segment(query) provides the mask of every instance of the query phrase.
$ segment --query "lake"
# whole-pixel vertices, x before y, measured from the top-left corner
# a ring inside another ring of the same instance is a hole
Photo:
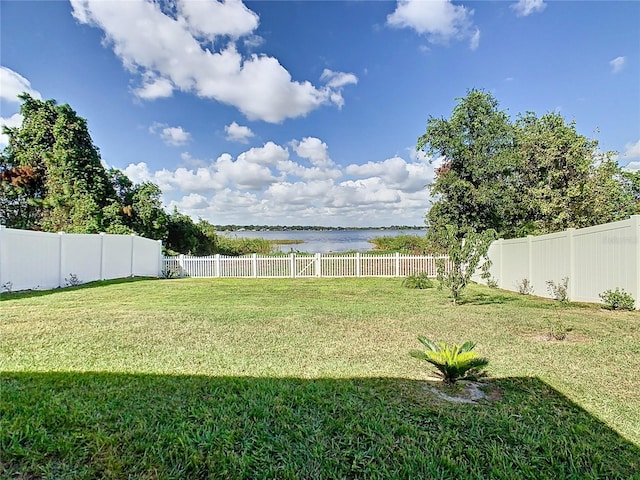
[[[346,230],[298,230],[276,231],[252,231],[220,232],[220,234],[233,238],[262,238],[268,240],[300,240],[305,243],[279,246],[279,250],[283,252],[332,253],[351,251],[367,252],[375,247],[367,240],[382,236],[396,236],[401,234],[416,235],[422,236],[426,234],[426,230],[396,230],[382,229]]]

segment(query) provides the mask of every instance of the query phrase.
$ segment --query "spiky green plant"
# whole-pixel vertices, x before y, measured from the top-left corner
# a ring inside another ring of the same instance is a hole
[[[445,383],[453,383],[458,380],[472,378],[481,374],[481,369],[489,363],[488,359],[483,357],[479,357],[477,353],[472,351],[476,344],[469,341],[460,346],[456,344],[448,345],[443,342],[437,344],[423,337],[418,337],[418,340],[426,347],[426,351],[413,351],[409,353],[414,357],[425,360],[435,366],[438,370],[440,375]]]

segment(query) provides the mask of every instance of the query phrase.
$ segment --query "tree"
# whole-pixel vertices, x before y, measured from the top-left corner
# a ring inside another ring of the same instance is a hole
[[[513,164],[511,157],[514,137],[507,113],[498,110],[498,102],[488,93],[478,90],[470,90],[465,98],[459,99],[449,120],[430,117],[427,123],[426,133],[419,138],[417,148],[443,161],[442,165],[436,172],[436,179],[430,187],[431,193],[437,200],[428,213],[427,218],[431,236],[449,224],[457,225],[461,229],[472,227],[477,230],[494,229],[501,233],[508,231],[513,216],[515,191],[511,183]]]
[[[38,101],[25,93],[20,96],[23,121],[21,126],[4,130],[9,137],[9,143],[0,156],[0,223],[16,228],[79,233],[95,233],[103,231],[110,233],[125,234],[133,233],[153,239],[162,240],[168,249],[179,252],[205,256],[215,252],[216,236],[214,226],[203,220],[196,225],[191,218],[178,212],[168,215],[163,208],[160,188],[149,181],[136,185],[121,171],[114,169],[106,171],[102,164],[99,151],[91,139],[86,120],[78,116],[69,105],[58,105],[54,100]]]
[[[19,97],[23,102],[21,109],[23,120],[21,127],[5,129],[10,141],[4,153],[2,176],[2,204],[13,206],[13,212],[4,219],[8,225],[52,231],[84,232],[93,233],[103,230],[102,209],[109,204],[113,196],[112,187],[102,164],[98,150],[92,142],[85,119],[81,118],[67,105],[58,106],[54,100],[38,101],[25,93]],[[29,181],[7,182],[6,177],[16,178],[16,172],[19,177]]]
[[[567,123],[558,113],[546,114],[539,118],[534,113],[528,112],[516,120],[516,140],[517,182],[521,195],[522,214],[517,232],[521,235],[546,233],[589,226],[626,218],[633,210],[633,198],[629,186],[624,182],[621,170],[610,158],[610,154],[598,153],[598,142],[579,134],[574,122]]]
[[[179,212],[175,207],[173,212],[168,218],[168,234],[166,239],[165,246],[168,250],[185,254],[200,256],[205,255],[209,255],[215,252],[215,246],[212,240],[193,221],[190,217]]]
[[[419,138],[418,147],[443,162],[430,189],[436,201],[426,215],[430,238],[435,239],[446,224],[457,225],[461,235],[467,226],[479,231],[494,229],[500,237],[508,238],[533,234],[540,234],[595,225],[625,218],[639,211],[638,179],[622,170],[611,158],[612,154],[598,152],[598,142],[578,133],[574,122],[567,123],[557,112],[538,117],[532,111],[520,116],[512,124],[504,112],[498,110],[498,103],[489,93],[471,89],[465,98],[459,99],[449,120],[429,118],[426,133]]]
[[[437,265],[437,274],[440,286],[446,288],[450,291],[452,299],[454,305],[458,303],[462,293],[480,266],[480,262],[484,260],[481,269],[486,273],[491,264],[486,254],[492,241],[496,239],[496,233],[493,229],[478,233],[471,227],[461,229],[454,225],[447,225],[438,230],[438,243],[444,247],[449,259],[439,259]]]

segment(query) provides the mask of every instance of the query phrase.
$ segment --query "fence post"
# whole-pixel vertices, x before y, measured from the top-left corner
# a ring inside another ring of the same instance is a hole
[[[528,258],[527,277],[526,277],[529,282],[530,287],[533,281],[533,270],[534,266],[532,249],[533,237],[532,235],[527,235],[527,252]]]
[[[2,293],[4,283],[2,277],[2,261],[3,253],[2,255],[3,243],[3,237],[6,232],[6,226],[0,224],[0,293]]]
[[[131,234],[131,245],[130,266],[130,277],[134,277],[134,260],[135,240],[135,234]]]
[[[254,253],[252,255],[252,277],[256,278],[257,276],[257,255],[258,254]]]
[[[215,277],[218,278],[220,277],[220,254],[216,254],[215,257]]]
[[[291,253],[290,256],[290,260],[291,278],[295,278],[296,276],[296,266],[295,253]]]
[[[568,295],[568,299],[571,300],[575,299],[575,291],[574,287],[575,281],[575,261],[574,240],[574,236],[575,228],[568,228],[566,231],[569,253],[569,274]]]
[[[356,252],[356,276],[359,277],[361,276],[361,270],[360,265],[361,259],[360,252]]]
[[[499,281],[498,281],[500,289],[504,288],[504,273],[503,250],[503,246],[504,238],[499,238],[497,242],[498,244],[499,250],[498,254],[499,264]]]
[[[395,255],[395,277],[399,277],[400,275],[399,270],[400,272],[400,267],[399,252],[396,252]]]
[[[185,276],[184,261],[184,254],[180,254],[178,258],[178,262],[180,269],[180,277],[184,277]]]
[[[631,293],[634,295],[635,301],[635,308],[638,309],[640,308],[640,215],[632,215],[630,219],[632,231],[632,235],[631,237],[635,243],[635,248],[636,260],[634,265],[635,271],[635,280],[636,278],[635,291]]]
[[[315,275],[319,277],[322,276],[321,267],[321,255],[320,253],[316,253],[315,256]]]
[[[58,276],[58,287],[62,287],[63,285],[63,240],[64,232],[58,232],[59,238],[59,246],[58,251],[59,255]]]
[[[158,246],[158,278],[162,278],[162,273],[164,269],[164,257],[162,251],[162,242],[161,240],[157,240]]]
[[[104,280],[103,270],[104,266],[104,246],[105,232],[100,232],[100,263],[99,274],[99,278],[101,281]]]

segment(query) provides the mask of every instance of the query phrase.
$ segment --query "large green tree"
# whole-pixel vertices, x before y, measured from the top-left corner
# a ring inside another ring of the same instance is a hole
[[[436,201],[426,215],[432,238],[447,225],[456,225],[462,230],[470,226],[478,231],[493,229],[502,237],[508,238],[532,234],[540,234],[610,222],[638,212],[637,178],[620,170],[611,153],[605,154],[598,151],[598,142],[578,133],[574,122],[567,123],[557,112],[539,117],[529,111],[512,122],[491,94],[477,90],[470,90],[465,98],[460,98],[449,119],[429,118],[426,133],[419,138],[417,147],[443,162],[429,190]]]
[[[510,154],[513,150],[514,134],[507,114],[498,108],[498,102],[488,93],[478,90],[470,90],[466,97],[459,100],[449,119],[430,117],[427,123],[426,132],[419,138],[417,147],[443,163],[436,173],[436,179],[430,187],[431,193],[436,200],[426,218],[431,231],[435,232],[450,224],[457,225],[462,232],[467,226],[479,231],[493,229],[501,233],[508,229],[513,214],[512,198],[514,194],[510,182],[513,171],[513,163]]]
[[[40,101],[25,93],[20,96],[23,121],[21,126],[4,130],[9,135],[9,143],[3,155],[2,193],[4,205],[11,204],[15,208],[10,212],[5,209],[6,224],[51,231],[86,232],[94,233],[105,229],[101,210],[111,203],[114,196],[107,174],[101,163],[99,152],[91,140],[86,121],[67,105],[57,105],[54,100]],[[8,177],[15,177],[16,172],[26,172],[31,180],[25,183],[6,181]]]
[[[213,225],[201,219],[196,225],[191,218],[176,211],[171,215],[166,213],[162,204],[160,187],[150,182],[135,184],[121,171],[116,169],[105,170],[97,147],[93,144],[86,121],[68,105],[58,105],[54,100],[38,101],[25,93],[20,95],[23,120],[19,127],[3,129],[10,139],[8,145],[0,155],[0,224],[15,228],[76,233],[89,233],[104,232],[122,234],[134,233],[149,238],[161,240],[169,251],[202,255],[215,253],[217,239]]]

